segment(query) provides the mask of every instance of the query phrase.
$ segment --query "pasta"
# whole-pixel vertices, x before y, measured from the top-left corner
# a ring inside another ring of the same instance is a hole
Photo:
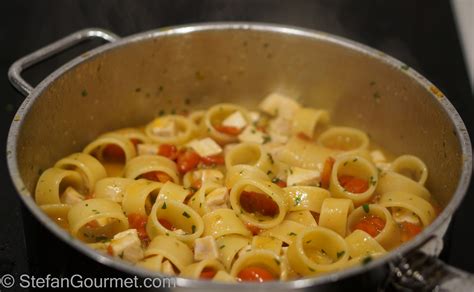
[[[39,176],[35,191],[35,200],[48,217],[88,247],[143,268],[166,275],[231,283],[246,281],[284,281],[320,275],[366,263],[391,251],[420,233],[436,218],[439,208],[428,188],[428,168],[421,158],[411,155],[394,156],[375,145],[363,130],[350,127],[331,125],[329,111],[302,106],[294,100],[279,93],[272,93],[266,97],[254,112],[237,105],[228,103],[217,104],[206,110],[196,110],[187,115],[162,115],[142,127],[117,129],[99,136],[80,152],[71,154],[59,160]]]

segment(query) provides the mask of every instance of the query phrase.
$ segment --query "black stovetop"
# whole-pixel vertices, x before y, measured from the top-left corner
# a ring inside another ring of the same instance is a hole
[[[15,0],[1,5],[0,14],[0,149],[5,149],[6,134],[15,112],[23,98],[7,82],[7,71],[12,62],[30,52],[74,31],[87,27],[103,27],[123,36],[155,28],[185,23],[211,21],[255,21],[288,24],[324,31],[346,37],[379,49],[399,59],[424,75],[442,90],[460,113],[471,133],[474,129],[473,118],[473,99],[461,50],[450,1],[416,0],[385,1],[381,0],[315,0],[311,1],[257,0],[253,1],[221,0],[117,1],[37,1]],[[89,275],[121,275],[120,273],[105,267],[81,255],[59,240],[37,222],[21,204],[13,188],[6,167],[5,154],[1,154],[0,179],[0,276],[5,273],[19,275],[25,273],[37,275],[51,274],[55,276],[76,274]],[[442,259],[455,266],[474,273],[474,237],[471,232],[471,225],[474,220],[474,190],[472,187],[454,218],[446,237]],[[34,84],[77,52],[69,52],[26,73],[26,78]]]

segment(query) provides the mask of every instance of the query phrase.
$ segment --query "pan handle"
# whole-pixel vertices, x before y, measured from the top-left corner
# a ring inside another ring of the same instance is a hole
[[[385,283],[380,291],[388,292],[391,291],[454,291],[461,292],[473,291],[474,283],[474,275],[456,268],[447,264],[440,260],[435,256],[429,255],[419,250],[415,250],[406,256],[402,257],[396,262],[390,263],[390,271]]]
[[[19,92],[25,96],[27,96],[33,91],[33,87],[21,77],[22,71],[46,59],[71,47],[85,40],[96,38],[99,38],[109,42],[117,41],[120,37],[113,33],[103,29],[97,28],[88,28],[73,33],[42,48],[28,55],[23,57],[12,64],[8,72],[8,76],[11,83]]]

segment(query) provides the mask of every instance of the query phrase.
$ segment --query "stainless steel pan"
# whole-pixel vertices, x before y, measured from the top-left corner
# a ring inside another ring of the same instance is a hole
[[[86,143],[102,132],[130,125],[140,125],[152,119],[162,110],[180,110],[186,107],[203,108],[216,102],[229,101],[255,107],[261,97],[276,90],[295,96],[305,105],[329,109],[334,123],[355,126],[367,131],[372,139],[396,154],[410,153],[420,156],[426,163],[430,171],[428,186],[432,193],[445,208],[438,218],[416,238],[385,256],[366,265],[319,277],[293,281],[235,286],[178,278],[178,286],[208,289],[290,289],[312,287],[331,290],[357,277],[370,277],[390,266],[392,271],[400,271],[394,279],[399,285],[437,285],[441,280],[454,279],[464,284],[472,280],[472,276],[440,265],[438,261],[422,256],[422,262],[433,261],[446,277],[438,277],[430,283],[432,273],[423,273],[423,266],[415,266],[425,278],[411,277],[396,264],[428,242],[434,242],[442,236],[442,226],[446,225],[465,194],[471,177],[472,159],[470,139],[461,118],[449,101],[434,85],[406,65],[383,53],[352,41],[326,34],[287,26],[247,23],[210,23],[169,28],[146,32],[121,39],[114,34],[100,29],[88,29],[77,32],[15,62],[9,70],[10,81],[26,98],[12,122],[7,143],[7,155],[10,174],[21,199],[38,220],[57,236],[77,250],[101,263],[132,274],[151,277],[157,275],[93,251],[69,236],[44,215],[35,203],[32,196],[39,173],[67,154],[82,149]],[[83,54],[59,68],[34,88],[20,77],[22,70],[81,41],[92,38],[102,38],[110,43]],[[186,100],[192,101],[188,107]]]

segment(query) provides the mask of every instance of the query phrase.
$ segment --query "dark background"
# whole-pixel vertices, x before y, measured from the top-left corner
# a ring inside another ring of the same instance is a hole
[[[85,275],[119,275],[119,273],[104,267],[82,256],[57,239],[35,221],[21,204],[13,188],[6,168],[5,155],[5,144],[7,132],[15,112],[23,98],[10,85],[7,79],[7,70],[15,60],[74,31],[93,26],[105,28],[123,36],[164,26],[203,21],[256,21],[289,24],[323,31],[346,37],[379,49],[399,59],[424,75],[442,90],[460,113],[472,136],[473,126],[473,100],[456,28],[449,1],[417,0],[363,0],[280,1],[274,0],[236,1],[175,0],[165,1],[69,1],[16,1],[0,3],[0,147],[2,153],[0,157],[0,275],[7,273],[18,275],[24,273],[39,275],[51,273],[56,276],[78,273]],[[440,258],[451,264],[474,273],[474,237],[472,230],[474,200],[472,187],[454,218],[445,240],[445,248]],[[24,75],[34,85],[55,68],[79,52],[70,51],[61,56],[38,66]],[[85,50],[97,44],[87,44],[80,49]]]

